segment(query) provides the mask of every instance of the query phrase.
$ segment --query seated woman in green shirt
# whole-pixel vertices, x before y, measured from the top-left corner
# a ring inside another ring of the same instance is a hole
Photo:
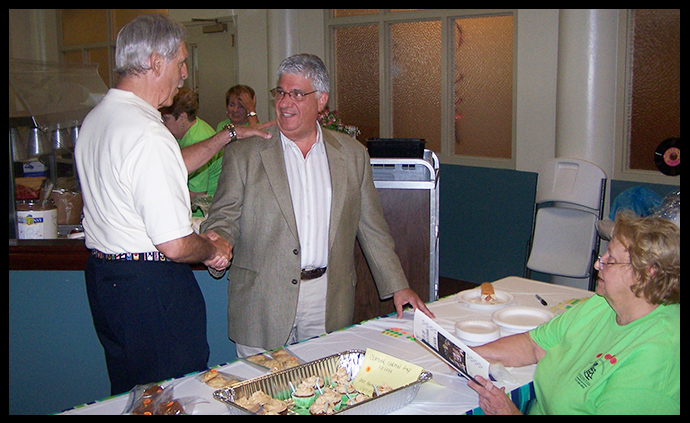
[[[530,409],[529,414],[680,414],[680,228],[670,221],[654,217],[641,218],[620,212],[616,218],[612,237],[607,251],[595,264],[598,274],[596,295],[530,332],[506,337],[474,349],[489,361],[513,367],[537,364],[534,379],[536,398]],[[467,382],[480,396],[479,405],[486,414],[516,414],[520,413],[504,391],[482,378],[476,378],[479,383]]]
[[[210,125],[197,116],[199,106],[198,95],[187,87],[182,87],[175,96],[171,106],[160,109],[165,126],[169,129],[178,142],[181,148],[189,146],[214,136],[216,133]],[[199,196],[208,195],[210,182],[209,173],[209,168],[217,158],[217,154],[208,162],[192,173],[188,175],[188,186],[190,193],[190,202]],[[200,215],[200,211],[196,211],[194,216]]]

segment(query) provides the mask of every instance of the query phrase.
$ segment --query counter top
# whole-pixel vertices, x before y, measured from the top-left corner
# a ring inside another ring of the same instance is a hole
[[[71,270],[84,271],[89,252],[84,243],[84,239],[64,239],[60,238],[47,240],[9,240],[9,270]],[[207,270],[201,263],[192,265],[192,270]]]
[[[9,270],[84,270],[89,251],[85,246],[83,240],[63,239],[52,239],[50,240],[10,240],[9,245]]]

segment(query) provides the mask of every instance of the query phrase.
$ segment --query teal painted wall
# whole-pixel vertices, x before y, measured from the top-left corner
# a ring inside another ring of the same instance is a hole
[[[109,395],[110,390],[102,350],[92,325],[83,279],[83,272],[59,271],[9,271],[9,414],[42,414],[56,412],[74,405]]]
[[[445,277],[477,283],[496,280],[508,276],[522,276],[527,252],[527,246],[531,232],[531,224],[537,177],[537,173],[442,164],[440,168],[440,205],[439,274]],[[611,181],[605,194],[613,198],[630,187],[642,185],[654,191],[662,197],[673,191],[679,190],[680,186],[645,184],[623,181]],[[548,276],[533,272],[533,279],[548,281]]]
[[[530,236],[532,207],[536,188],[536,173],[441,164],[440,173],[439,275],[476,283],[494,280],[513,275],[522,276],[527,243]]]
[[[45,414],[59,412],[74,406],[110,396],[110,389],[103,351],[93,327],[85,288],[83,271],[9,271],[9,414]],[[209,366],[236,360],[235,346],[227,337],[227,280],[214,280],[206,271],[194,271],[205,298],[208,318],[207,336],[210,347]]]
[[[477,283],[492,281],[509,276],[522,276],[527,253],[527,245],[530,237],[534,198],[536,190],[537,173],[442,164],[440,168],[440,205],[439,274],[445,277]],[[662,197],[673,191],[679,190],[680,186],[645,184],[623,181],[611,181],[605,194],[613,198],[630,187],[642,185],[654,191]],[[534,272],[532,279],[548,281],[548,276]]]

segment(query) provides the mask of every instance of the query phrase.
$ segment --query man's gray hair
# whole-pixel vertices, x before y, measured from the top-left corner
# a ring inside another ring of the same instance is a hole
[[[120,30],[117,37],[115,57],[116,67],[115,71],[121,76],[145,73],[150,67],[149,59],[153,53],[158,53],[169,62],[175,57],[181,44],[185,40],[186,31],[184,26],[165,15],[158,14],[143,15],[136,18]]]
[[[311,81],[314,90],[325,93],[329,93],[330,84],[329,75],[323,62],[318,56],[304,53],[294,55],[287,58],[282,61],[278,68],[277,76],[279,80],[282,74],[292,74],[299,75]]]

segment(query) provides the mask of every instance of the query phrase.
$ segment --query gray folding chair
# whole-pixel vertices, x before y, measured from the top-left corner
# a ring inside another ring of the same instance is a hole
[[[532,271],[549,274],[552,282],[594,290],[595,286],[593,266],[598,254],[600,241],[597,231],[597,222],[601,220],[603,215],[604,197],[607,176],[603,170],[594,164],[580,159],[556,158],[543,163],[539,168],[533,216],[532,235],[529,244],[524,276],[530,278]]]

